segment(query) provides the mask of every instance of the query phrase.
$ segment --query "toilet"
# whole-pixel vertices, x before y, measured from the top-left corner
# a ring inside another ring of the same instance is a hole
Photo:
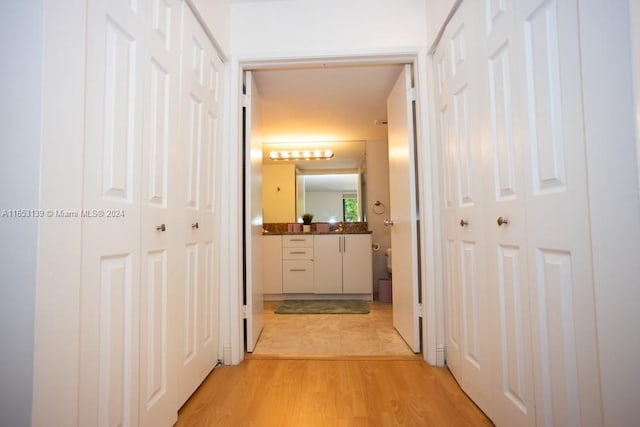
[[[386,266],[388,273],[392,274],[392,248],[387,248],[386,251],[387,262]]]
[[[380,279],[378,282],[378,298],[380,302],[387,303],[392,303],[392,282],[391,278],[392,274],[392,252],[391,248],[386,249],[387,265],[386,267],[390,277],[389,279]]]

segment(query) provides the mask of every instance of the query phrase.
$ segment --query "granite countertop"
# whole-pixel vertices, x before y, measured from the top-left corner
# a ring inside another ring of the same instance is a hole
[[[310,232],[296,231],[290,231],[293,224],[287,223],[263,223],[263,235],[315,235],[348,234],[370,234],[373,232],[368,229],[368,222],[354,222],[332,223],[312,223]],[[316,229],[321,227],[322,231]]]
[[[275,231],[263,230],[263,235],[322,235],[345,234],[370,234],[373,232],[370,230],[336,230],[325,232],[312,231],[310,232],[297,232],[279,231]]]

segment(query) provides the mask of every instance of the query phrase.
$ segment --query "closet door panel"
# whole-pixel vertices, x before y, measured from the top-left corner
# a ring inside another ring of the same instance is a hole
[[[198,292],[199,274],[198,268],[199,262],[199,247],[195,244],[187,244],[184,249],[184,275],[183,296],[183,322],[182,335],[182,350],[181,365],[188,366],[197,354],[197,328],[198,302],[199,296]]]
[[[513,117],[511,79],[510,53],[508,44],[503,44],[497,51],[492,53],[488,60],[489,96],[491,119],[491,148],[494,182],[494,197],[497,202],[513,199],[517,197],[519,190],[516,179],[516,150],[513,131]]]
[[[182,3],[181,17],[182,21],[181,40],[182,51],[181,80],[181,133],[183,146],[178,156],[178,162],[182,171],[180,183],[183,195],[180,201],[178,233],[187,262],[182,273],[186,279],[180,291],[182,328],[185,334],[184,345],[179,370],[179,405],[185,401],[214,367],[218,358],[218,285],[217,281],[218,257],[216,242],[216,189],[219,184],[216,155],[221,133],[219,122],[221,96],[220,91],[222,64],[211,42],[186,3]]]
[[[445,295],[447,311],[447,326],[446,330],[447,342],[447,350],[446,359],[447,365],[456,378],[459,378],[461,373],[460,364],[462,356],[461,343],[461,335],[462,301],[457,274],[459,270],[456,265],[458,257],[456,255],[456,241],[449,239],[445,243],[446,263],[445,278],[446,282]]]
[[[177,237],[178,173],[175,160],[179,147],[179,38],[179,2],[175,0],[150,0],[146,22],[145,67],[145,85],[142,159],[141,236],[142,263],[141,276],[141,335],[140,358],[140,426],[175,423],[177,415],[177,364],[180,345],[180,331],[174,320],[179,310],[177,294],[179,278],[177,270],[182,259]]]
[[[523,125],[524,111],[524,56],[516,36],[516,2],[502,2],[483,5],[487,18],[486,38],[481,45],[481,57],[484,65],[481,69],[485,82],[482,95],[486,106],[481,115],[488,131],[483,134],[487,167],[492,177],[487,199],[487,281],[490,285],[489,296],[493,309],[490,313],[491,347],[497,349],[492,354],[493,364],[491,374],[492,406],[491,417],[497,425],[535,426],[533,369],[531,354],[531,329],[529,309],[526,210],[526,189],[524,167],[527,161],[526,132]],[[499,224],[499,218],[508,222]]]
[[[204,269],[202,294],[200,300],[203,323],[201,329],[201,333],[200,342],[207,356],[206,357],[207,364],[215,363],[217,359],[217,351],[209,349],[212,347],[217,348],[217,337],[218,339],[217,328],[218,324],[217,317],[218,313],[215,280],[216,269],[215,256],[216,255],[214,245],[212,241],[208,241],[203,244],[203,265]]]
[[[481,342],[479,327],[482,326],[480,322],[479,291],[478,286],[481,278],[476,275],[478,270],[477,261],[478,256],[477,251],[477,245],[473,242],[467,242],[463,241],[460,245],[460,267],[461,277],[460,279],[462,295],[463,331],[463,353],[465,360],[476,368],[480,367],[480,346],[485,344]]]
[[[447,84],[449,95],[448,162],[447,169],[451,175],[450,181],[455,189],[453,203],[456,208],[449,211],[454,215],[448,220],[450,231],[447,238],[454,241],[457,253],[453,265],[456,270],[452,277],[457,292],[461,338],[460,371],[456,377],[467,393],[477,404],[484,407],[489,402],[485,385],[489,373],[491,348],[488,344],[489,330],[489,312],[487,298],[487,283],[483,280],[486,261],[485,235],[486,178],[483,169],[482,133],[479,115],[483,108],[480,87],[482,83],[477,76],[477,51],[472,43],[480,29],[480,23],[475,15],[474,3],[468,2],[461,5],[457,15],[450,23],[451,35],[445,35],[449,48],[451,75]]]
[[[131,5],[128,1],[91,1],[87,9],[86,131],[83,186],[83,210],[79,212],[60,211],[57,216],[74,216],[82,221],[82,273],[80,336],[79,425],[130,425],[138,423],[138,387],[140,296],[140,196],[141,178],[140,169],[142,137],[144,38],[144,4]]]
[[[491,285],[489,298],[498,309],[493,310],[490,319],[491,329],[494,333],[490,345],[496,349],[490,386],[493,394],[491,415],[497,425],[535,426],[533,369],[531,354],[531,334],[527,266],[526,212],[525,176],[523,163],[527,154],[526,135],[521,126],[524,104],[522,50],[515,36],[515,3],[503,3],[498,5],[486,5],[485,13],[492,18],[487,21],[487,36],[481,53],[487,82],[484,88],[487,108],[484,112],[484,120],[490,124],[485,143],[487,165],[491,170],[486,222],[491,231],[487,233],[488,257],[487,281]],[[497,224],[500,218],[509,223],[501,225]]]
[[[546,425],[565,423],[576,425],[602,424],[598,367],[592,270],[586,267],[592,264],[590,248],[590,229],[588,210],[582,105],[581,63],[579,55],[578,7],[577,1],[527,0],[521,2],[518,16],[520,41],[525,58],[526,122],[529,163],[524,165],[528,180],[526,208],[533,347],[537,422]],[[565,378],[563,385],[556,382],[556,378]]]
[[[550,2],[530,14],[523,24],[526,65],[526,78],[529,122],[534,125],[529,127],[529,133],[531,169],[531,182],[534,194],[563,191],[566,184],[566,167],[564,159],[564,139],[560,87],[559,51],[558,40],[556,10],[554,2]]]

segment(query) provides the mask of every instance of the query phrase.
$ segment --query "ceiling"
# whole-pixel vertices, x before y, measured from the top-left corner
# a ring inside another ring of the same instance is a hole
[[[402,69],[401,64],[384,64],[380,65],[319,66],[285,69],[271,69],[252,71],[262,101],[261,116],[261,133],[264,142],[263,157],[265,164],[269,164],[268,153],[274,146],[266,144],[278,144],[282,148],[303,148],[301,144],[331,143],[335,158],[328,161],[304,161],[299,164],[299,168],[308,169],[322,168],[327,169],[356,168],[360,166],[364,150],[362,141],[387,140],[387,127],[382,124],[376,124],[376,120],[386,120],[386,99]],[[342,144],[343,141],[351,142],[358,141],[362,144]]]

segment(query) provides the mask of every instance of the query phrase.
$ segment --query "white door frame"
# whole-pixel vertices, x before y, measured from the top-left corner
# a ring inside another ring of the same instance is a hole
[[[230,207],[236,207],[236,212],[242,212],[242,173],[241,162],[246,161],[242,156],[242,122],[241,103],[243,76],[244,70],[251,70],[323,64],[367,64],[412,63],[416,90],[416,113],[418,194],[418,209],[421,214],[418,230],[420,243],[421,291],[423,304],[422,327],[423,357],[427,363],[434,365],[444,365],[444,319],[442,301],[442,276],[441,259],[437,248],[441,248],[440,205],[440,193],[438,189],[438,165],[436,148],[430,143],[432,134],[430,130],[433,119],[428,112],[429,101],[428,94],[431,90],[432,83],[428,73],[430,62],[425,48],[359,53],[301,57],[296,55],[273,58],[240,58],[230,64],[228,108],[230,128],[228,141],[237,143],[228,145],[223,154],[225,167],[236,167],[236,171],[223,172],[230,180],[222,196]],[[228,319],[228,330],[224,331],[223,354],[225,364],[237,364],[244,359],[244,337],[242,313],[242,217],[230,214],[235,209],[227,209],[228,215],[222,222],[227,225],[229,250],[222,252],[221,265],[226,270],[222,272],[221,283],[229,283],[228,295],[221,295],[221,300],[228,301],[228,311],[221,305],[223,319]]]

